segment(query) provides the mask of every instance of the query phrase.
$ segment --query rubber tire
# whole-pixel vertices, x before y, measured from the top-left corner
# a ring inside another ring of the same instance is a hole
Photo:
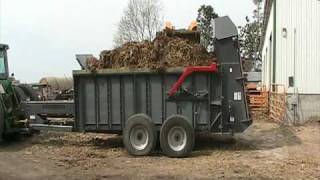
[[[40,99],[30,85],[26,84],[19,84],[18,87],[20,87],[24,92],[26,96],[30,98],[31,101],[39,101]]]
[[[4,138],[4,134],[5,132],[4,133],[5,127],[4,116],[4,112],[2,107],[0,107],[0,143]]]
[[[195,139],[195,134],[194,129],[192,126],[184,116],[178,115],[173,115],[166,120],[162,126],[160,132],[160,145],[162,150],[168,157],[177,158],[181,158],[189,156],[192,151],[194,147]],[[185,147],[180,151],[176,151],[171,148],[168,143],[168,134],[171,128],[175,127],[177,126],[182,128],[185,130],[187,139]]]
[[[145,156],[150,154],[155,148],[157,140],[157,135],[156,131],[155,126],[152,121],[147,115],[143,114],[137,114],[132,116],[131,116],[126,123],[125,127],[123,130],[123,142],[126,149],[129,154],[135,156]],[[141,125],[145,127],[146,127],[147,131],[148,131],[149,141],[146,147],[142,150],[138,150],[134,148],[130,142],[130,133],[132,128],[136,126],[137,125]]]
[[[21,87],[17,86],[14,86],[14,89],[16,94],[19,101],[20,102],[25,101],[29,98],[27,96]]]

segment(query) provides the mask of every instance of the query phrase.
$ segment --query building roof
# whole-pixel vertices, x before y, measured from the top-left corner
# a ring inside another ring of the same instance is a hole
[[[265,0],[264,11],[264,16],[262,28],[262,33],[260,46],[260,50],[262,50],[265,39],[266,31],[268,24],[270,16],[270,14],[272,6],[274,0]]]
[[[248,82],[261,82],[262,80],[262,72],[246,72],[244,73],[246,77]]]

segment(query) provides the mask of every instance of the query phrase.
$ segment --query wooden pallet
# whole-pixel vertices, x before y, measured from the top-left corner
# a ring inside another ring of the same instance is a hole
[[[260,90],[254,89],[250,89],[248,88],[246,92],[247,92],[247,96],[248,104],[251,116],[252,115],[264,113],[267,113],[268,111],[268,93],[265,88],[263,88]]]
[[[274,84],[271,88],[269,102],[269,117],[274,120],[277,121],[282,121],[284,118],[286,111],[286,93],[285,86],[283,85]]]

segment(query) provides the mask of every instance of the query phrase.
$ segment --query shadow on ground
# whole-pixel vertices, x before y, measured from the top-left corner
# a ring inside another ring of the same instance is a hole
[[[254,123],[246,132],[239,135],[231,136],[223,136],[215,134],[198,134],[196,137],[195,146],[194,150],[197,151],[196,155],[206,155],[218,150],[231,151],[263,150],[271,149],[299,144],[301,143],[301,140],[296,136],[292,127],[273,123]],[[47,146],[76,146],[80,147],[85,146],[92,146],[98,149],[122,148],[123,146],[122,137],[118,135],[96,134],[71,133],[51,132],[44,132],[39,135],[35,135],[30,138],[21,138],[18,140],[11,142],[0,143],[0,151],[17,151],[35,144]],[[154,155],[157,156],[163,155],[162,154],[158,143],[157,149]]]
[[[30,139],[32,139],[31,135],[16,135],[16,134],[9,137],[5,138],[5,140],[0,141],[0,152],[16,152],[26,148],[30,146]]]
[[[93,146],[97,148],[116,148],[123,147],[122,138],[121,136],[112,134],[105,134],[83,133],[65,133],[53,132],[50,132],[43,134],[39,137],[34,139],[32,143],[35,144],[47,145],[54,146],[76,146],[80,147],[85,146]]]

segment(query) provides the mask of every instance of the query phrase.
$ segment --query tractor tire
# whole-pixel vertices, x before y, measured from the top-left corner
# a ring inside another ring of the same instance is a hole
[[[5,123],[3,108],[1,106],[0,109],[0,143],[2,141],[4,137]]]
[[[26,101],[27,101],[28,97],[27,96],[24,92],[22,88],[18,86],[14,86],[14,89],[16,93],[17,97],[19,101],[19,102]]]
[[[31,101],[39,101],[40,99],[30,85],[25,84],[21,84],[17,86],[20,87],[24,92],[27,97],[30,98]]]
[[[26,95],[22,89],[23,88],[17,87],[19,86],[14,86],[14,88],[16,95],[18,99],[19,104],[20,103],[24,101],[27,101],[28,99],[27,95]],[[21,119],[25,119],[27,118],[25,114],[23,113],[19,113],[19,115],[17,114],[20,120]]]
[[[161,128],[160,135],[160,145],[163,152],[169,157],[176,158],[180,158],[187,157],[192,151],[194,147],[195,138],[195,134],[194,129],[191,124],[190,124],[186,118],[180,115],[176,115],[169,117],[164,123]]]
[[[123,131],[123,142],[126,149],[129,154],[135,156],[142,156],[149,155],[155,148],[157,140],[157,135],[156,131],[155,126],[152,121],[147,115],[141,114],[137,114],[132,116],[131,116],[126,123],[125,127]]]

